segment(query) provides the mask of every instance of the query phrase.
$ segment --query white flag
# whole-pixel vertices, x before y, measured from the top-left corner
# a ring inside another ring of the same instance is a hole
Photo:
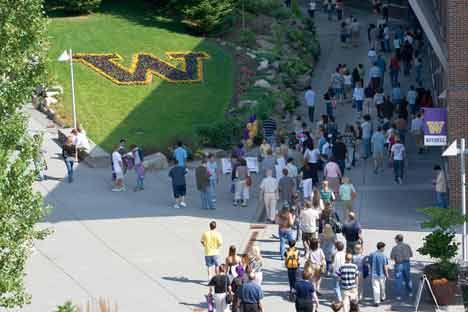
[[[70,56],[67,50],[66,50],[59,56],[58,61],[68,61],[70,60]]]

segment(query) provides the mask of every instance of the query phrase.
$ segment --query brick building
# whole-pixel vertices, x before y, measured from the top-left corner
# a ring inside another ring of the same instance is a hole
[[[449,135],[448,142],[462,138],[468,139],[468,0],[408,0],[409,5],[420,24],[430,45],[429,56],[429,62],[431,67],[433,90],[435,103],[439,106],[446,106],[448,110],[448,131]],[[460,207],[460,186],[458,161],[453,157],[449,162],[448,178],[451,206]]]

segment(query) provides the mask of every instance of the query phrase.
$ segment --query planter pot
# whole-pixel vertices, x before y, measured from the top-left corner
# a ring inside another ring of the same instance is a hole
[[[439,305],[449,305],[453,303],[455,298],[457,288],[456,283],[455,281],[449,281],[443,284],[435,283],[431,280],[431,286],[433,290],[435,296]]]

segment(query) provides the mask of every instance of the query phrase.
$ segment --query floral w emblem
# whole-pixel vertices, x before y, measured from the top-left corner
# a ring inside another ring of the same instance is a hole
[[[443,121],[427,121],[427,123],[428,129],[430,134],[439,134],[442,132],[445,122]]]
[[[73,55],[74,59],[88,66],[100,74],[117,84],[122,85],[151,84],[153,75],[172,83],[180,83],[201,82],[203,79],[203,60],[209,59],[209,55],[203,52],[169,52],[165,54],[171,59],[178,61],[178,66],[176,66],[148,53],[139,53],[134,55],[131,66],[125,69],[119,62],[123,58],[117,54],[95,54],[79,53]]]

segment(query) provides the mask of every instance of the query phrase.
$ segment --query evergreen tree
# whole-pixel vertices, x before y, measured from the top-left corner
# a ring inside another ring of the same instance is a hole
[[[44,217],[44,206],[42,198],[39,194],[33,191],[32,186],[37,174],[32,164],[37,151],[38,145],[28,133],[27,128],[27,120],[21,111],[22,106],[27,102],[36,86],[45,80],[45,61],[47,45],[46,38],[46,21],[43,15],[42,0],[0,0],[0,147],[0,307],[19,307],[30,301],[30,296],[25,292],[24,285],[25,265],[34,240],[44,238],[46,232],[37,230],[34,225]]]

